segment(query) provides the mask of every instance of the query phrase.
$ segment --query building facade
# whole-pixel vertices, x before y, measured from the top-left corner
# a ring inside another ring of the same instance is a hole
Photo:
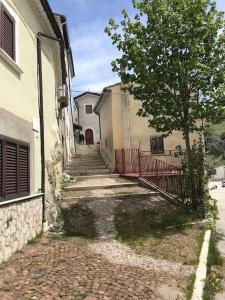
[[[120,82],[116,84],[108,87],[106,87],[103,91],[95,107],[95,112],[100,115],[101,147],[101,153],[107,165],[113,170],[115,169],[115,150],[123,149],[139,149],[142,151],[147,151],[153,154],[162,154],[169,150],[175,150],[178,146],[184,148],[185,148],[185,142],[181,132],[174,132],[167,137],[163,137],[163,134],[157,132],[152,128],[148,126],[148,120],[149,119],[137,116],[137,112],[141,106],[140,102],[135,100],[132,96],[122,91]],[[192,139],[197,138],[197,136],[193,136]]]
[[[0,39],[0,79],[1,83],[0,98],[0,226],[1,230],[0,239],[0,262],[7,260],[15,251],[19,250],[30,240],[47,227],[55,224],[59,211],[59,194],[63,169],[63,151],[66,147],[66,155],[64,160],[68,160],[73,150],[73,139],[71,135],[70,88],[71,79],[74,75],[71,55],[66,44],[66,33],[63,27],[63,22],[57,19],[46,0],[0,0],[0,26],[1,30]]]
[[[100,94],[96,93],[88,92],[86,92],[74,98],[75,104],[77,109],[78,123],[79,125],[82,129],[82,133],[83,133],[85,137],[85,141],[86,145],[88,145],[100,143],[100,133],[99,116],[94,112],[94,108],[99,98]]]

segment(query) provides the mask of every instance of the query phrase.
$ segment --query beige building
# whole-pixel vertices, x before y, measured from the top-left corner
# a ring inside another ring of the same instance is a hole
[[[101,152],[104,159],[108,166],[113,170],[115,169],[115,150],[124,148],[125,149],[139,149],[142,151],[148,151],[154,154],[162,154],[170,150],[175,150],[177,146],[186,147],[181,132],[176,132],[165,138],[159,133],[152,128],[148,127],[148,120],[149,119],[137,116],[137,112],[141,106],[140,102],[135,100],[132,96],[123,92],[121,88],[121,83],[119,83],[105,88],[102,93],[95,107],[95,111],[100,117],[101,147]]]
[[[45,224],[50,226],[55,223],[59,212],[58,197],[62,175],[62,165],[68,161],[74,150],[70,92],[71,79],[74,75],[71,50],[69,44],[68,33],[64,16],[55,16],[46,0],[0,0],[0,79],[1,83],[0,96],[0,228],[0,262],[9,258],[11,254],[20,249],[31,239],[35,237],[43,229]]]

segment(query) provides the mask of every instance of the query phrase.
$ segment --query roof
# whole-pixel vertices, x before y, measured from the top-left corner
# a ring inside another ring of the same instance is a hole
[[[103,95],[104,96],[106,91],[109,90],[107,91],[111,91],[111,87],[112,88],[116,86],[121,85],[121,82],[117,83],[116,83],[112,85],[105,87],[102,92],[98,101],[96,104],[94,110],[96,114],[97,112],[98,106],[99,106],[103,99]]]
[[[87,91],[88,92],[85,92],[75,97],[74,96],[74,100],[76,100],[86,95],[91,95],[99,97],[100,95],[100,93],[91,92]]]
[[[62,38],[62,35],[59,27],[55,19],[55,17],[53,12],[47,0],[40,0],[40,1],[45,12],[51,25],[53,30],[55,34],[58,38]]]
[[[57,38],[61,41],[60,44],[62,44],[64,40],[63,36],[55,18],[55,16],[47,0],[40,0],[40,2],[45,12],[48,19],[55,34]],[[66,83],[66,75],[67,77],[66,67],[65,56],[64,51],[61,51],[61,63],[62,75],[62,79],[63,83]]]
[[[57,17],[59,17],[61,24],[62,27],[64,40],[67,52],[70,58],[70,64],[72,73],[72,77],[75,77],[75,72],[73,58],[72,48],[71,47],[69,33],[67,19],[68,18],[64,15],[56,13],[53,14]]]

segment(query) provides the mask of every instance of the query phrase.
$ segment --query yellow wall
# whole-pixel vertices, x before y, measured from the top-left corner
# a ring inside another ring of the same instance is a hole
[[[125,146],[124,129],[129,126],[130,136],[130,148],[139,148],[143,151],[150,151],[150,138],[154,136],[160,136],[161,134],[148,126],[148,118],[138,117],[137,113],[142,104],[129,95],[128,96],[128,115],[124,114],[124,105],[125,97],[120,85],[116,85],[108,88],[111,90],[111,98],[108,93],[104,95],[102,100],[97,109],[101,117],[101,146],[103,155],[105,159],[106,153],[111,162],[111,168],[115,168],[115,150],[117,149],[128,148]],[[174,133],[164,139],[164,150],[174,150],[179,145],[185,148],[185,143],[181,132],[172,132]],[[198,138],[198,134],[193,134],[191,137],[191,141]],[[106,138],[109,142],[107,149],[105,143]],[[125,123],[124,121],[124,117],[128,117]],[[112,146],[110,145],[112,140]]]
[[[104,95],[103,103],[101,110],[100,122],[101,130],[101,151],[104,158],[104,159],[109,167],[114,163],[114,152],[113,137],[113,133],[112,112],[112,94],[108,93]]]

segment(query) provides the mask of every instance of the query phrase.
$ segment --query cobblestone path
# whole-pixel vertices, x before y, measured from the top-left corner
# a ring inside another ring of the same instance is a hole
[[[96,242],[84,240],[79,238],[65,238],[60,236],[50,235],[45,235],[38,243],[25,247],[23,251],[14,255],[9,262],[0,266],[0,300],[33,300],[37,299],[43,300],[52,299],[79,300],[83,299],[88,300],[147,300],[151,299],[162,300],[167,300],[184,299],[182,290],[186,285],[187,273],[174,269],[172,273],[165,269],[158,270],[154,268],[149,269],[138,267],[134,264],[133,266],[119,262],[115,264],[113,260],[109,261],[106,257],[93,251],[92,247],[96,247]],[[103,243],[107,241],[98,241]]]

